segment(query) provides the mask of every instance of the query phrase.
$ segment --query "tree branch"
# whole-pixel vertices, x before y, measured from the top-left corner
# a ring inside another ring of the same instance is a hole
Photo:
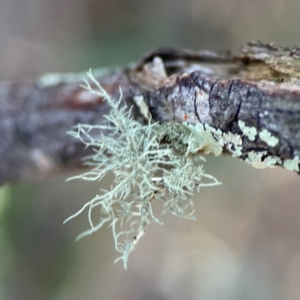
[[[273,163],[298,172],[300,152],[300,48],[281,48],[272,44],[250,43],[242,48],[238,57],[225,52],[160,49],[146,55],[138,63],[127,67],[104,72],[94,71],[95,77],[111,96],[118,100],[120,86],[123,93],[123,102],[128,106],[134,106],[133,117],[142,120],[146,118],[140,105],[140,99],[148,106],[154,120],[162,122],[186,122],[194,124],[201,123],[208,129],[223,135],[230,133],[240,139],[241,152],[237,155],[235,151],[235,145],[229,141],[224,147],[224,153],[230,153],[257,166],[272,159]],[[81,158],[89,153],[79,141],[65,134],[77,123],[96,124],[103,122],[103,115],[108,112],[107,103],[100,98],[89,93],[79,86],[85,78],[85,74],[54,74],[45,76],[32,84],[0,83],[0,133],[1,137],[0,152],[0,183],[42,179],[57,173],[81,168]],[[255,161],[252,154],[260,154]]]

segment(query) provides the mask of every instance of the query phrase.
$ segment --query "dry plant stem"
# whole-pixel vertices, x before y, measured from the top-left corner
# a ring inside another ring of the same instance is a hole
[[[260,152],[262,161],[268,158],[275,160],[277,165],[282,165],[298,172],[296,164],[300,156],[300,48],[281,48],[271,44],[251,43],[242,48],[241,53],[235,57],[228,53],[218,53],[211,51],[198,51],[163,49],[149,53],[138,64],[96,75],[96,79],[114,99],[119,99],[119,86],[123,92],[122,102],[130,108],[133,104],[132,115],[136,120],[146,120],[145,112],[139,103],[145,103],[149,108],[154,120],[162,122],[179,121],[187,121],[191,123],[204,123],[224,133],[243,134],[240,159],[249,160],[249,152]],[[52,75],[30,84],[0,83],[0,132],[1,136],[0,151],[0,183],[35,180],[82,167],[80,161],[86,153],[79,141],[65,134],[71,127],[79,123],[88,124],[101,124],[109,108],[101,97],[89,94],[79,86],[85,75]],[[266,142],[268,134],[274,139]],[[249,133],[255,127],[257,134]],[[277,139],[278,143],[271,142]]]

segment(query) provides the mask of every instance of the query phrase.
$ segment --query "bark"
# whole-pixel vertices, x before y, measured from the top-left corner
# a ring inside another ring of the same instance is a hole
[[[123,93],[123,103],[130,107],[134,105],[133,116],[142,120],[143,116],[135,100],[137,96],[142,96],[149,108],[154,120],[162,122],[186,122],[207,124],[225,133],[231,133],[242,136],[242,154],[240,158],[246,160],[250,151],[265,152],[263,159],[268,156],[277,157],[277,165],[283,165],[285,161],[300,158],[300,48],[281,48],[272,44],[250,43],[242,48],[238,57],[225,52],[160,49],[147,54],[136,64],[104,73],[94,72],[95,77],[114,98],[119,98],[119,86]],[[71,75],[54,75],[45,76],[33,83],[22,84],[12,83],[0,83],[0,133],[1,137],[0,150],[0,183],[38,180],[60,172],[64,172],[81,168],[81,158],[89,153],[89,149],[85,150],[80,142],[65,133],[78,123],[91,124],[101,123],[109,108],[103,99],[90,94],[80,87],[86,74]],[[244,121],[247,126],[256,128],[258,133],[266,130],[279,141],[275,146],[270,146],[257,136],[251,140],[240,130],[239,121]]]

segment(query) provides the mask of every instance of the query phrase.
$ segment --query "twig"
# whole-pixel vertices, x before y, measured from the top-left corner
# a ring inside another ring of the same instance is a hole
[[[269,165],[280,165],[288,169],[299,172],[300,143],[300,48],[281,48],[271,44],[251,43],[242,48],[240,55],[235,57],[228,53],[220,53],[209,51],[195,52],[188,50],[161,49],[150,53],[135,65],[102,73],[94,72],[96,78],[107,92],[115,99],[119,99],[119,87],[123,93],[122,101],[129,107],[133,105],[132,116],[142,122],[147,120],[149,112],[154,120],[162,122],[185,122],[204,125],[218,139],[226,135],[223,142],[223,153],[230,153],[258,167]],[[65,134],[77,123],[89,124],[102,124],[104,114],[108,113],[108,107],[101,97],[89,93],[79,86],[85,77],[83,74],[74,75],[70,74],[62,75],[56,74],[46,76],[31,84],[0,83],[0,133],[1,137],[0,150],[0,183],[35,180],[81,167],[81,158],[89,154],[78,140]],[[233,138],[240,138],[238,144],[241,148],[236,153],[234,143],[228,140],[228,133]]]

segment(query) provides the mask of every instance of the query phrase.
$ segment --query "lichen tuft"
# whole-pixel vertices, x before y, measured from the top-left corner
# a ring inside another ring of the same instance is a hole
[[[88,81],[84,87],[91,93],[103,97],[108,103],[111,109],[109,114],[105,116],[106,122],[100,125],[89,125],[79,124],[68,134],[81,141],[88,147],[92,147],[95,153],[85,159],[85,164],[93,169],[83,174],[70,178],[92,181],[99,181],[112,170],[114,177],[113,186],[107,190],[103,190],[77,212],[66,220],[65,222],[77,216],[87,208],[90,229],[80,235],[78,239],[90,234],[101,228],[104,224],[108,224],[112,229],[116,250],[122,254],[116,261],[122,260],[126,269],[127,267],[128,256],[143,235],[149,224],[154,223],[163,224],[153,213],[153,204],[156,200],[162,202],[164,210],[176,216],[192,219],[194,210],[192,202],[190,198],[195,190],[205,186],[212,186],[221,184],[218,180],[204,171],[202,164],[205,160],[201,155],[192,153],[196,141],[192,133],[181,124],[177,123],[161,124],[155,123],[150,119],[145,126],[131,117],[131,110],[121,104],[122,92],[119,101],[114,101],[95,79],[90,71],[87,76],[96,86],[98,90],[92,89]],[[100,220],[96,223],[92,218],[91,213],[96,207],[100,207]]]

